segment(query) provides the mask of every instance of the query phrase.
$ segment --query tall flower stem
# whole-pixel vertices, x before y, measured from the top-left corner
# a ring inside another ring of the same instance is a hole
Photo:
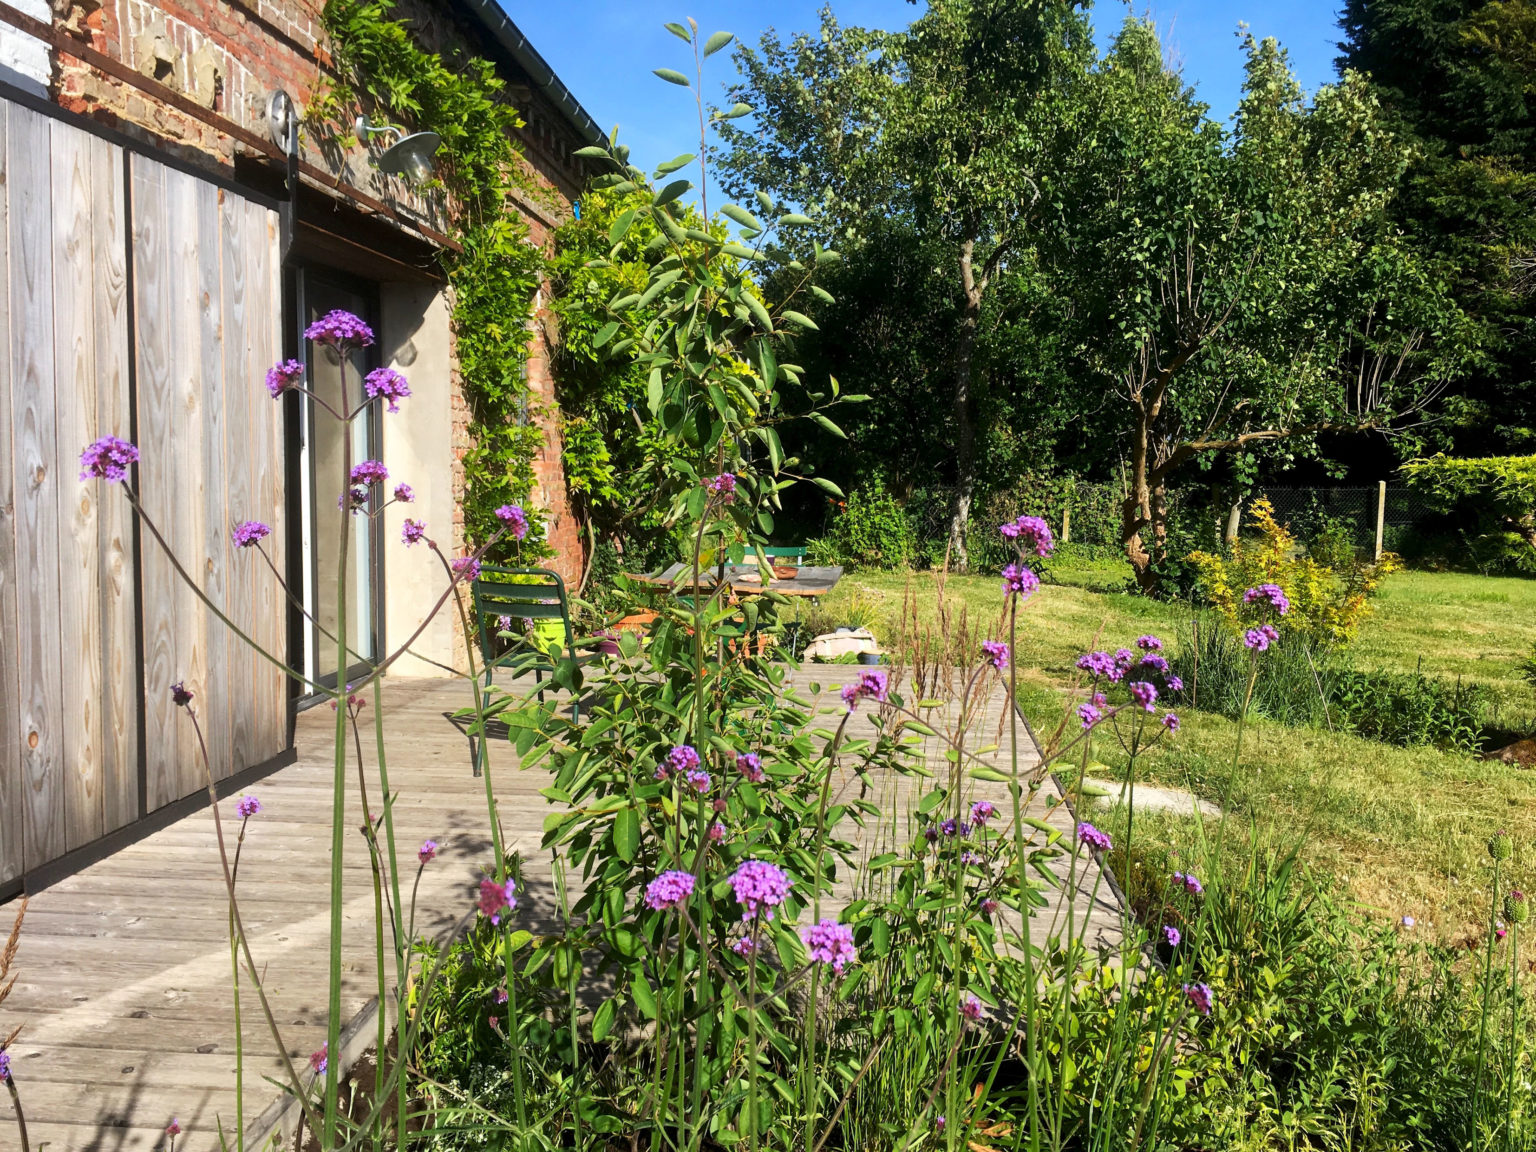
[[[369,855],[374,901],[375,960],[378,998],[374,1097],[379,1100],[383,1096],[388,1033],[387,980],[385,961],[383,883],[381,873],[381,853],[377,837],[377,823],[373,817],[368,797],[365,766],[359,729],[355,711],[349,701],[339,706],[349,712],[356,757],[360,799],[364,821],[362,831]],[[383,1152],[383,1135],[381,1126],[371,1134],[375,1152]]]
[[[1479,1107],[1484,1071],[1487,1025],[1489,1015],[1492,962],[1495,939],[1501,865],[1502,861],[1495,857],[1494,866],[1482,988],[1482,998],[1477,1055],[1474,1071],[1474,1084],[1470,1112],[1471,1134],[1469,1144],[1470,1152],[1476,1152],[1481,1143]]]
[[[1519,950],[1520,922],[1511,918],[1510,929],[1511,951],[1510,976],[1510,1035],[1505,1084],[1506,1096],[1503,1143],[1506,1150],[1514,1148],[1514,1092],[1521,1036],[1520,1023]]]
[[[372,687],[376,752],[380,784],[384,800],[383,819],[389,856],[388,871],[391,884],[396,962],[396,1061],[403,1071],[407,1057],[402,1048],[403,1041],[400,1008],[409,970],[407,956],[408,942],[401,930],[404,924],[404,911],[399,880],[396,838],[393,817],[394,807],[390,793],[383,723],[382,682],[375,677]],[[397,1079],[396,1142],[399,1152],[404,1152],[409,1140],[406,1124],[407,1086],[403,1072]]]
[[[18,1128],[21,1152],[30,1152],[30,1147],[28,1131],[18,1091],[13,1076],[6,1076],[5,1083],[10,1097]]]

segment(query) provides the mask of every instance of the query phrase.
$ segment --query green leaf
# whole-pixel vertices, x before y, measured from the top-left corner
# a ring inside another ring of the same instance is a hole
[[[726,204],[720,209],[721,213],[743,227],[761,230],[762,226],[755,216],[744,209],[734,204]]]
[[[705,57],[710,56],[727,46],[734,38],[733,34],[725,31],[717,31],[708,38],[704,47],[703,53]]]
[[[653,196],[652,207],[660,207],[675,200],[692,187],[691,182],[685,179],[679,179],[668,184]]]
[[[619,812],[613,821],[612,834],[615,853],[626,863],[633,863],[639,849],[641,834],[639,814],[635,808],[629,807]]]
[[[597,145],[589,145],[576,150],[574,156],[582,158],[601,159],[610,157],[611,153],[608,149]]]
[[[747,293],[744,298],[744,302],[760,327],[771,332],[774,326],[772,319],[763,303],[753,294]]]
[[[692,44],[692,38],[690,32],[684,25],[673,22],[666,22],[663,26],[686,43]]]
[[[655,178],[659,179],[690,164],[697,158],[695,154],[682,154],[663,164],[656,169]]]
[[[654,417],[661,408],[663,384],[661,371],[658,367],[651,371],[647,385],[647,406]]]
[[[631,985],[631,997],[646,1017],[653,1020],[657,1019],[657,1005],[654,992],[643,974],[638,971],[632,974]]]
[[[722,252],[735,258],[753,261],[759,261],[763,259],[762,254],[756,250],[734,242],[727,242],[722,247]]]
[[[772,212],[773,208],[773,202],[771,197],[765,192],[760,189],[754,192],[763,212],[768,213]]]
[[[779,218],[778,223],[782,226],[814,226],[814,221],[810,218],[800,213],[792,213],[783,215]]]
[[[594,1042],[601,1042],[611,1030],[615,1019],[617,1001],[610,997],[603,1001],[594,1015],[592,1027],[592,1038]]]
[[[688,77],[684,74],[673,69],[662,68],[653,70],[653,74],[670,83],[685,87],[691,87]]]
[[[977,766],[970,769],[969,774],[973,779],[992,782],[1007,782],[1010,778],[1002,772],[992,768],[983,766]]]
[[[781,316],[785,319],[804,327],[814,331],[819,330],[818,326],[811,319],[800,312],[786,309],[781,312]]]
[[[722,115],[721,119],[735,119],[749,114],[753,111],[750,106],[744,103],[735,103],[730,110]]]
[[[835,298],[827,291],[818,285],[811,285],[810,289],[813,295],[819,300],[827,304],[835,304]]]
[[[525,930],[518,930],[510,935],[507,941],[507,947],[513,952],[519,951],[525,947],[532,941],[533,937],[531,933]]]
[[[846,435],[837,424],[819,412],[813,412],[809,414],[815,423],[831,434],[841,439],[847,439]]]
[[[609,240],[610,246],[617,246],[623,239],[628,232],[636,216],[636,209],[631,208],[625,211],[615,218],[609,230]]]
[[[617,321],[611,321],[598,330],[592,341],[594,348],[600,348],[607,344],[617,332],[620,326]]]
[[[846,499],[844,492],[834,483],[822,477],[817,476],[809,477],[812,483],[836,498],[841,499]]]

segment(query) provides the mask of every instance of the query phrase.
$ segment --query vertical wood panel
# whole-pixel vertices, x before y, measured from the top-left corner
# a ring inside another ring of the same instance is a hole
[[[0,882],[18,877],[24,866],[24,811],[26,791],[23,787],[18,685],[15,647],[17,595],[13,487],[10,293],[9,287],[8,166],[8,125],[13,106],[0,100]]]
[[[8,173],[24,177],[7,183],[12,330],[10,346],[13,407],[14,496],[16,509],[17,610],[16,653],[19,684],[20,753],[26,797],[26,867],[32,867],[61,854],[65,846],[65,785],[60,778],[62,693],[60,634],[58,484],[59,463],[55,457],[52,211],[49,174],[50,121],[13,108],[7,136]]]
[[[64,465],[100,435],[96,404],[96,357],[92,215],[97,210],[92,178],[92,146],[108,144],[55,121],[51,126],[52,170],[55,445],[59,538],[59,636],[67,690],[61,698],[60,737],[65,815],[65,848],[71,850],[100,837],[103,829],[101,704],[104,688],[102,682],[98,502],[121,497],[100,480],[82,480]]]
[[[264,389],[258,398],[252,390],[261,389],[260,378],[251,376],[252,332],[246,301],[250,287],[245,229],[246,201],[226,194],[220,202],[221,260],[224,335],[223,352],[224,407],[226,427],[228,521],[257,520],[271,524],[271,510],[256,499],[254,480],[255,461],[261,453],[257,406],[267,398]],[[226,646],[226,678],[229,703],[230,771],[234,773],[254,764],[253,727],[255,678],[251,653],[244,641],[230,634]],[[241,550],[230,547],[226,581],[228,612],[249,636],[259,640],[260,618],[255,600],[257,588],[271,578],[256,550]]]
[[[280,359],[282,348],[282,280],[277,213],[247,202],[243,233],[250,258],[248,281],[259,289],[251,293],[248,306],[253,334],[248,381],[254,390],[266,368]],[[270,509],[273,532],[269,553],[278,571],[286,573],[286,537],[282,406],[275,402],[264,402],[255,410],[252,466],[253,486],[263,507]],[[284,674],[260,660],[252,665],[255,739],[254,754],[258,762],[276,755],[287,746],[288,682]],[[254,601],[261,627],[255,635],[269,652],[286,657],[288,604],[285,595],[271,577],[261,580]],[[248,394],[265,401],[264,393],[252,392]]]
[[[138,721],[135,582],[132,511],[124,495],[111,491],[99,506],[100,585],[98,591],[101,615],[103,824],[107,832],[131,823],[138,815]],[[92,180],[96,198],[92,226],[95,256],[94,295],[98,424],[105,432],[129,438],[132,427],[130,383],[123,153],[119,146],[101,143],[93,154]]]
[[[174,264],[166,168],[135,154],[131,159],[132,241],[139,448],[141,452],[141,499],[146,513],[174,546],[174,476],[177,430],[172,372],[176,357],[171,281],[178,271]],[[181,595],[174,570],[146,529],[143,535],[141,569],[144,666],[142,671],[145,695],[146,805],[150,812],[177,798],[178,724],[169,695],[170,685],[182,676],[177,661],[175,606]]]
[[[202,488],[201,514],[197,550],[204,593],[226,613],[232,601],[228,583],[228,528],[227,473],[232,461],[226,453],[226,400],[235,384],[225,374],[220,201],[225,194],[214,185],[197,181],[194,192],[196,219],[196,270],[199,352],[194,383],[200,408],[200,425],[189,427],[189,434],[197,438],[202,451],[198,469]],[[201,620],[201,664],[204,689],[201,712],[210,765],[215,777],[226,777],[231,771],[230,715],[233,708],[228,659],[229,642],[235,638],[218,619],[200,605],[195,605]],[[183,787],[190,791],[203,781],[197,764],[192,779],[183,778]]]

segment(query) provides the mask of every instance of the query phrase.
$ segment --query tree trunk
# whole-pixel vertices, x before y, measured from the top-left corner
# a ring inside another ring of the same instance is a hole
[[[1154,547],[1157,539],[1153,494],[1148,480],[1150,435],[1150,416],[1139,403],[1129,467],[1129,490],[1122,504],[1122,540],[1138,586],[1142,591],[1150,591],[1154,582],[1152,567],[1154,556],[1145,544],[1144,533],[1148,527],[1154,528]]]
[[[965,300],[965,308],[957,331],[954,365],[954,410],[956,426],[955,450],[957,481],[949,528],[949,553],[956,570],[963,571],[968,568],[968,553],[965,539],[975,487],[975,432],[973,416],[972,379],[974,355],[979,325],[983,286],[977,283],[972,265],[974,241],[967,239],[961,249],[960,268]]]

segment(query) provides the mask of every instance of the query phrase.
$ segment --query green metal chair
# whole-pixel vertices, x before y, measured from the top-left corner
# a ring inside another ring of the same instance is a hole
[[[532,641],[537,631],[507,637],[500,621],[521,619],[530,621],[559,620],[563,625],[563,648],[573,658],[577,655],[565,584],[558,573],[544,568],[505,568],[486,565],[481,568],[479,577],[473,582],[473,601],[486,686],[491,686],[495,669],[505,667],[519,675],[532,669],[539,685],[545,673],[555,671],[555,655]],[[579,719],[579,703],[573,702],[573,717]]]
[[[763,551],[770,562],[781,560],[796,566],[804,565],[806,557],[806,549],[803,544],[790,546],[764,546]]]

